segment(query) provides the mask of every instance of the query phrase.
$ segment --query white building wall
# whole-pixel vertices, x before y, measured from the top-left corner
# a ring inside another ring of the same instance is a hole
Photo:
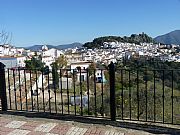
[[[42,62],[46,64],[45,65],[49,67],[51,70],[51,65],[54,61],[55,63],[55,58],[54,58],[50,56],[48,57],[47,55],[46,57],[42,57]]]
[[[25,63],[26,57],[17,57],[17,63],[18,67],[25,67]]]
[[[81,69],[87,69],[89,67],[90,63],[85,64],[87,63],[83,63],[81,64],[71,64],[71,69],[76,69],[77,67],[81,67]]]
[[[43,51],[43,56],[50,56],[54,58],[58,58],[59,56],[63,54],[63,52],[59,50],[53,48],[46,51]]]
[[[87,72],[83,72],[80,74],[81,73],[77,73],[77,82],[80,82],[80,79],[82,83],[84,81],[87,81]],[[81,76],[81,79],[80,78]]]

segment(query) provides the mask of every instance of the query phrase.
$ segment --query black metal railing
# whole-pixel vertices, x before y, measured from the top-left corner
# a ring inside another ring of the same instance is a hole
[[[147,68],[143,69],[116,69],[112,62],[107,69],[87,69],[83,70],[81,69],[77,70],[73,69],[59,69],[46,71],[35,69],[30,69],[32,70],[22,68],[10,69],[5,70],[2,65],[0,69],[1,80],[0,86],[2,109],[4,111],[11,110],[13,111],[42,112],[54,114],[89,116],[94,117],[109,118],[114,121],[117,119],[128,120],[163,123],[180,124],[180,82],[177,78],[180,74],[180,70],[162,70],[164,69],[151,70]]]
[[[104,106],[104,93],[105,88],[103,88],[105,84],[100,76],[99,80],[96,76],[96,70],[83,70],[77,71],[69,69],[61,69],[57,70],[57,78],[54,78],[53,74],[50,69],[49,72],[45,74],[44,72],[36,69],[24,69],[19,68],[15,69],[9,69],[8,68],[6,72],[2,71],[6,74],[6,81],[8,94],[7,98],[8,100],[8,110],[27,111],[31,111],[55,113],[66,114],[83,115],[81,116],[90,115],[97,117],[100,116],[105,116],[109,117],[109,114],[105,115],[103,114]],[[104,75],[104,70],[99,70],[99,75],[101,76]],[[109,91],[109,89],[106,85],[106,91]]]
[[[175,75],[178,76],[180,75],[180,70],[156,70],[138,69],[134,70],[124,69],[116,69],[116,77],[121,76],[116,81],[116,99],[117,113],[116,117],[120,119],[127,120],[134,120],[152,122],[158,122],[176,124],[180,123],[179,113],[180,115],[180,105],[179,107],[180,99],[179,80],[176,80]]]

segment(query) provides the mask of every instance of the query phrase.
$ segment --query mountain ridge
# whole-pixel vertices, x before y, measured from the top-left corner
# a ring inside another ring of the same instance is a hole
[[[78,42],[75,42],[70,44],[56,45],[45,45],[49,48],[48,49],[54,48],[59,50],[63,50],[69,48],[82,47],[83,44],[82,44]],[[24,48],[32,51],[37,51],[41,50],[41,49],[43,45],[31,45],[33,46],[26,47]]]
[[[158,36],[152,39],[155,41],[155,42],[165,44],[173,44],[180,45],[180,30],[176,30],[169,32],[169,33]],[[95,38],[93,41],[93,42],[88,42],[84,44],[77,42],[71,43],[71,44],[55,45],[48,45],[46,46],[50,49],[53,48],[57,49],[62,50],[69,48],[82,47],[84,46],[85,47],[92,43],[97,40],[98,42],[96,43],[99,43],[99,39],[103,38],[107,38],[108,36],[106,36],[104,37]],[[43,45],[33,45],[28,47],[24,47],[22,48],[28,49],[32,51],[37,51],[41,50],[41,49]],[[139,35],[135,34],[132,34],[130,38],[135,38]],[[108,37],[110,38],[114,37],[115,38],[119,38],[120,40],[123,38],[115,36],[110,36]],[[149,35],[145,35],[149,38],[151,38],[147,36]],[[128,38],[125,36],[124,36],[124,37]],[[138,34],[141,35],[143,34]],[[101,42],[100,44],[102,44]]]
[[[155,41],[160,43],[167,44],[173,44],[180,45],[180,30],[176,30],[169,32],[169,33],[158,36],[154,38]]]

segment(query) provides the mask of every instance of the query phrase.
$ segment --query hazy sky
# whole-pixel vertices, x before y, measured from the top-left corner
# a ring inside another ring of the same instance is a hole
[[[0,0],[0,30],[5,30],[9,32],[12,32],[13,36],[12,43],[16,46],[27,46],[37,44],[52,44],[56,45],[61,44],[76,42],[82,42],[82,43],[93,40],[96,37],[110,35],[128,36],[133,33],[139,33],[144,32],[148,34],[153,37],[169,32],[173,30],[180,29],[180,0]]]

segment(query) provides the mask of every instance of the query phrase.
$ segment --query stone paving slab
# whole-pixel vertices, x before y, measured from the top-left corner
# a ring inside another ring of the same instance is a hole
[[[2,126],[1,128],[0,126],[0,135],[5,135],[13,131],[14,129],[7,128]]]
[[[22,116],[18,117],[10,116],[2,116],[4,115],[0,116],[0,135],[148,135],[152,134],[152,133],[139,130],[129,129],[117,127],[114,127],[109,125],[85,123],[81,123],[72,121],[64,121],[53,119],[49,119],[41,118],[43,119],[33,118],[27,118]]]
[[[87,128],[73,127],[71,128],[70,128],[66,134],[67,135],[84,135],[86,133],[87,129]]]
[[[123,133],[111,131],[107,131],[106,130],[105,135],[126,135]]]
[[[10,128],[19,128],[27,122],[24,121],[12,121],[6,125],[5,126],[5,127]]]
[[[94,127],[87,126],[85,127],[81,127],[70,124],[62,124],[54,122],[47,122],[35,121],[19,120],[4,118],[0,117],[0,135],[123,135],[125,134],[121,132],[109,131],[110,130],[106,131],[105,129]]]
[[[25,130],[34,131],[35,128],[39,126],[39,123],[37,122],[28,122],[26,123],[19,128],[20,129]]]
[[[2,126],[7,124],[12,121],[9,119],[0,119],[0,126]]]
[[[94,134],[98,135],[96,134],[100,135],[104,135],[105,134],[105,130],[100,128],[94,127],[89,127],[85,134],[86,135]]]
[[[30,132],[32,131],[24,130],[16,129],[14,130],[7,135],[26,135]]]
[[[55,123],[45,123],[47,124],[42,124],[37,127],[36,127],[34,131],[44,132],[48,132],[47,133],[51,131],[57,124]]]
[[[72,126],[66,125],[65,125],[59,124],[61,125],[56,125],[50,132],[50,133],[55,134],[59,134],[63,135],[66,134],[71,127]]]

